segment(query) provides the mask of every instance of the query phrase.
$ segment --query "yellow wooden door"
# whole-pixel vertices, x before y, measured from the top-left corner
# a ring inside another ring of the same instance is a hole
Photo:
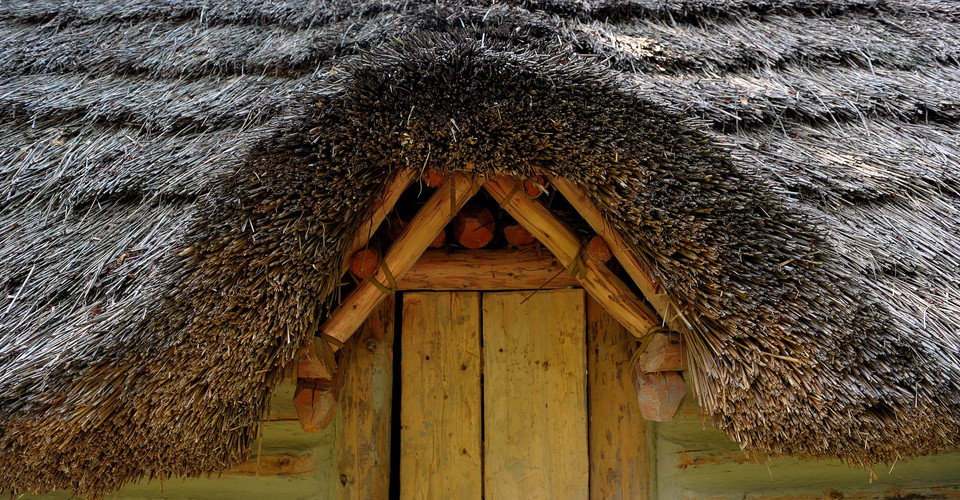
[[[471,292],[428,292],[404,294],[401,342],[401,406],[400,497],[412,499],[452,498],[521,499],[559,498],[584,499],[588,497],[587,399],[585,298],[582,289],[561,290],[481,293]]]

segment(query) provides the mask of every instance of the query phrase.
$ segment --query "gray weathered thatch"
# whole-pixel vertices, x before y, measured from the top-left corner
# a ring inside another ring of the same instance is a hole
[[[67,488],[94,497],[137,478],[194,475],[226,468],[244,457],[280,372],[336,300],[336,268],[357,221],[395,169],[431,165],[528,176],[535,166],[580,183],[633,243],[685,317],[701,404],[717,426],[751,450],[843,457],[862,465],[960,446],[960,7],[951,0],[689,0],[446,2],[180,0],[152,1],[21,0],[0,3],[0,446],[0,490],[13,491]]]

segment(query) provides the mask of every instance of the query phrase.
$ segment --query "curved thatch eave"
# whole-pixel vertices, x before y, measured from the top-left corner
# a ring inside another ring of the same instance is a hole
[[[823,39],[774,26],[791,24],[790,8],[698,28],[691,24],[653,41],[665,21],[642,9],[618,11],[620,25],[603,26],[580,6],[567,13],[558,2],[548,14],[504,8],[396,7],[398,13],[363,12],[356,38],[326,51],[339,29],[300,12],[249,14],[277,25],[254,29],[264,41],[289,36],[325,47],[306,54],[285,43],[274,61],[260,51],[216,66],[197,55],[245,25],[225,8],[204,15],[130,10],[125,32],[84,49],[97,52],[97,60],[4,53],[1,134],[4,198],[0,203],[3,283],[0,395],[0,488],[7,490],[66,488],[95,496],[142,476],[196,475],[223,469],[244,458],[280,371],[333,305],[338,267],[357,222],[396,169],[426,166],[528,177],[536,167],[578,183],[631,243],[686,319],[667,318],[688,337],[700,401],[718,426],[751,450],[845,457],[860,464],[935,451],[960,444],[960,345],[958,324],[957,125],[948,90],[960,86],[948,47],[933,50],[907,37],[890,46],[875,42],[866,65],[857,65],[857,44],[838,43],[833,54],[851,66],[790,67],[805,58],[825,58],[832,20],[810,19]],[[776,56],[759,42],[735,55],[725,52],[738,44],[695,52],[683,43],[743,33],[737,23],[762,25],[796,50]],[[125,11],[109,3],[96,10],[56,10],[65,48],[93,23],[109,23]],[[178,22],[195,23],[204,35],[177,66]],[[128,54],[109,47],[125,38],[158,44]],[[14,38],[33,35],[8,10],[0,12]],[[878,7],[852,2],[841,11],[870,20]],[[752,57],[756,73],[730,76],[738,58]],[[844,91],[866,74],[875,76],[855,98]],[[282,69],[269,77],[244,74],[248,67]],[[482,26],[487,15],[509,20],[506,28]],[[920,76],[896,65],[929,65]],[[152,15],[171,25],[145,30]],[[383,34],[398,26],[408,33],[396,40]],[[909,121],[921,107],[932,120]],[[576,53],[616,54],[602,61]],[[948,33],[956,26],[944,21],[933,26]],[[180,68],[188,81],[167,80]]]

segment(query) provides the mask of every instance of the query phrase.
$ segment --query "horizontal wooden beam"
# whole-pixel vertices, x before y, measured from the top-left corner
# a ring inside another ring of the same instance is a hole
[[[607,244],[613,255],[632,279],[648,302],[652,305],[659,315],[666,320],[667,326],[674,330],[679,330],[676,320],[680,319],[688,329],[692,328],[670,299],[653,280],[645,265],[632,253],[631,247],[618,232],[605,218],[583,189],[568,180],[554,177],[549,181],[580,214],[593,229]]]
[[[484,183],[484,187],[514,219],[525,227],[560,260],[562,266],[568,267],[579,258],[582,269],[580,280],[585,290],[631,333],[638,337],[645,336],[652,327],[660,325],[661,321],[655,312],[629,289],[626,284],[610,271],[605,265],[583,257],[582,244],[572,230],[539,202],[515,193],[517,182],[502,176]]]
[[[381,286],[376,285],[370,280],[361,281],[357,286],[332,313],[320,328],[322,332],[342,343],[346,341],[362,324],[367,317],[385,296],[385,292],[381,287],[390,287],[392,282],[399,282],[429,246],[436,236],[476,192],[479,187],[470,178],[462,174],[452,174],[431,196],[394,242],[383,257],[381,267],[371,279],[377,281]],[[390,276],[384,271],[384,267],[389,270]]]
[[[398,284],[400,290],[476,290],[480,291],[497,290],[518,290],[553,289],[580,286],[579,281],[568,273],[560,261],[545,249],[538,253],[533,247],[515,250],[427,250]]]
[[[224,472],[225,475],[253,476],[268,477],[272,476],[295,477],[311,477],[314,473],[314,460],[311,453],[301,454],[285,453],[273,455],[265,455],[248,459],[246,462]]]

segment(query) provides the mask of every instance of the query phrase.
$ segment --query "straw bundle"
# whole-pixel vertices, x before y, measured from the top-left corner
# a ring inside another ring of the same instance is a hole
[[[397,168],[463,169],[531,178],[537,168],[579,183],[630,241],[679,311],[665,321],[686,336],[697,395],[716,425],[750,450],[842,457],[861,465],[960,446],[960,129],[958,53],[960,10],[954,2],[931,0],[643,0],[593,3],[547,0],[512,5],[483,2],[154,2],[4,1],[0,9],[0,320],[0,490],[16,491],[66,488],[95,497],[143,477],[191,476],[222,470],[245,458],[270,395],[303,340],[312,336],[337,299],[338,268],[359,219]]]

